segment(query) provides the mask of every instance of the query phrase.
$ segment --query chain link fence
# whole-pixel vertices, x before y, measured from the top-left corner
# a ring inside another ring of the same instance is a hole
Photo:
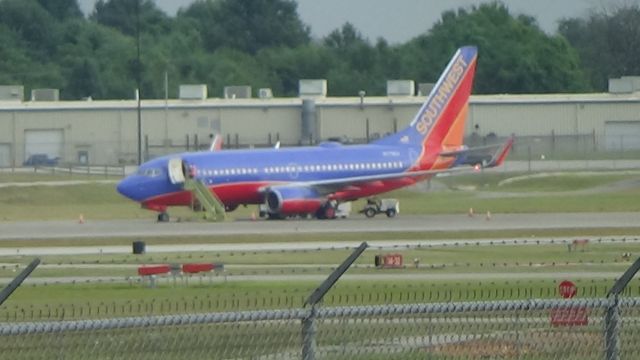
[[[0,168],[45,167],[57,167],[64,170],[81,172],[102,171],[104,167],[123,167],[137,164],[137,141],[95,141],[90,144],[82,142],[61,141],[63,142],[41,142],[6,144],[0,148]],[[635,134],[611,135],[591,133],[583,133],[568,135],[557,135],[553,133],[533,136],[520,136],[516,133],[516,141],[509,157],[509,161],[577,161],[582,169],[599,169],[601,165],[592,161],[610,162],[614,161],[637,160],[640,156],[640,136]],[[199,136],[195,134],[185,134],[183,138],[174,139],[151,138],[144,136],[142,146],[142,159],[148,160],[165,155],[193,151],[205,151],[209,149],[212,139],[208,136]],[[308,141],[283,137],[277,132],[267,134],[261,137],[253,137],[236,133],[223,135],[223,149],[269,148],[279,144],[283,147],[310,145]],[[491,133],[482,136],[474,133],[466,137],[464,143],[471,147],[503,143],[507,137]],[[363,135],[358,137],[339,136],[326,138],[318,141],[337,141],[347,144],[365,144],[378,138]],[[623,163],[614,163],[608,166],[617,169],[629,168]],[[23,153],[15,154],[18,149],[33,149]]]
[[[203,359],[501,359],[632,359],[640,356],[640,298],[616,299],[595,298],[574,300],[532,300],[391,305],[359,307],[312,308],[120,318],[114,319],[0,324],[0,352],[4,358],[17,359]]]

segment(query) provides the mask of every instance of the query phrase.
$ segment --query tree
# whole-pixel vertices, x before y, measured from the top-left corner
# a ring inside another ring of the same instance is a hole
[[[272,88],[273,92],[278,96],[297,96],[299,83],[299,79],[307,79],[326,78],[330,70],[336,66],[336,58],[327,48],[319,46],[315,43],[294,48],[280,47],[273,47],[264,49],[260,51],[257,57],[263,66],[268,77],[268,82],[267,86]],[[334,87],[332,83],[329,91]]]
[[[140,32],[150,33],[156,36],[165,34],[170,30],[171,22],[167,15],[161,10],[156,5],[152,0],[98,0],[92,13],[90,19],[100,24],[117,29],[124,34],[130,36],[135,36],[138,30],[138,16],[140,21]]]
[[[32,66],[32,60],[28,53],[21,45],[21,39],[18,34],[12,31],[4,24],[0,24],[0,83],[6,84],[17,83],[24,83],[22,79],[29,73],[29,70]]]
[[[256,54],[260,49],[283,46],[288,47],[294,47],[306,44],[309,40],[309,30],[298,17],[296,3],[292,0],[198,0],[192,4],[185,10],[179,12],[177,17],[188,17],[196,20],[206,49],[211,53],[218,48],[232,48],[252,54]]]
[[[332,52],[335,59],[334,64],[328,71],[326,76],[330,85],[330,94],[334,96],[356,96],[360,90],[367,89],[371,95],[370,87],[372,80],[383,81],[383,79],[373,79],[376,75],[372,73],[374,69],[376,60],[376,55],[375,50],[355,27],[349,23],[345,23],[342,27],[331,32],[323,41],[324,45]]]
[[[613,11],[606,10],[594,11],[586,18],[574,18],[564,19],[560,22],[558,30],[577,50],[582,60],[583,69],[588,75],[592,88],[606,92],[609,78],[627,75],[640,75],[640,64],[638,60],[640,56],[640,5],[627,3],[627,4]]]
[[[96,98],[102,95],[100,76],[97,65],[93,59],[89,58],[84,58],[82,59],[77,59],[75,63],[71,68],[69,73],[65,91],[63,91],[64,97],[70,99],[79,99],[89,97]]]
[[[60,21],[62,21],[71,18],[79,18],[84,16],[78,4],[77,0],[37,0],[40,5],[46,10],[55,18]]]
[[[474,7],[469,12],[463,9],[443,13],[441,20],[426,34],[419,36],[408,43],[403,50],[403,72],[412,74],[412,78],[422,81],[435,81],[439,72],[456,48],[470,44],[479,46],[480,61],[476,76],[475,89],[477,93],[539,93],[584,91],[589,88],[585,76],[580,67],[578,55],[562,36],[550,36],[541,31],[533,18],[526,16],[512,17],[505,5],[495,2]]]
[[[357,29],[351,23],[347,22],[342,27],[331,32],[324,40],[324,45],[330,48],[340,50],[345,50],[351,48],[355,46],[359,46],[368,45],[368,43]]]
[[[42,58],[49,58],[54,52],[57,41],[56,36],[57,32],[56,25],[56,21],[36,0],[5,0],[0,2],[0,23],[5,25],[10,31],[14,32],[23,40],[29,44],[25,47],[36,56]]]
[[[222,96],[224,87],[232,85],[250,85],[253,87],[265,87],[269,84],[266,78],[266,72],[262,66],[257,60],[257,58],[246,53],[233,49],[220,49],[211,55],[209,64],[206,68],[202,69],[205,74],[201,79],[205,79],[213,96]]]
[[[132,98],[135,87],[134,78],[127,71],[128,60],[135,57],[135,39],[123,35],[115,29],[109,28],[83,18],[66,20],[61,26],[60,35],[61,42],[57,45],[56,63],[65,80],[61,87],[61,97],[65,99],[79,99],[90,96],[95,99],[120,98]]]
[[[533,18],[524,16],[513,17],[501,3],[484,4],[476,8],[445,12],[439,22],[428,32],[404,44],[390,46],[383,38],[371,43],[352,24],[346,23],[321,40],[311,41],[308,27],[299,19],[295,0],[197,0],[172,19],[157,8],[153,0],[98,0],[89,20],[79,12],[77,0],[0,0],[0,82],[21,83],[28,89],[39,86],[60,88],[62,99],[77,99],[89,96],[98,99],[132,99],[140,72],[143,98],[159,98],[164,96],[164,74],[169,74],[170,96],[176,96],[179,83],[208,83],[212,95],[221,95],[223,86],[246,84],[254,88],[271,87],[276,95],[295,96],[298,91],[298,80],[306,78],[326,78],[329,83],[329,94],[335,96],[356,96],[361,89],[369,95],[384,95],[386,79],[413,79],[419,82],[435,81],[445,63],[458,46],[470,44],[478,45],[481,52],[475,91],[480,93],[581,91],[589,88],[585,73],[598,81],[599,87],[606,83],[607,75],[621,75],[639,71],[635,51],[640,51],[639,12],[637,7],[628,12],[614,13],[588,19],[567,19],[560,30],[564,36],[548,36],[539,29]],[[141,63],[137,63],[136,44],[138,9],[140,17]],[[576,52],[566,39],[578,47],[583,58],[582,69]],[[596,36],[597,30],[607,35]]]

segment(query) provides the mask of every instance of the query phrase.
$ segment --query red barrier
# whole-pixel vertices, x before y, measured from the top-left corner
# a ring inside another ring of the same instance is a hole
[[[188,264],[183,264],[182,267],[182,272],[185,273],[192,273],[207,272],[212,271],[215,267],[216,266],[212,263],[192,263]]]
[[[149,266],[142,266],[138,267],[138,275],[142,276],[146,276],[153,275],[169,273],[171,269],[170,265],[153,265]]]

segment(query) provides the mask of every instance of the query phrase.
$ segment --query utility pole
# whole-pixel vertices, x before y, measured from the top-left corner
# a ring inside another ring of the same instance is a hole
[[[140,35],[140,0],[136,0],[136,42],[137,50],[136,71],[137,93],[137,131],[138,165],[141,165],[143,161],[142,152],[142,130],[141,107],[141,99],[142,95],[141,88],[141,68]]]

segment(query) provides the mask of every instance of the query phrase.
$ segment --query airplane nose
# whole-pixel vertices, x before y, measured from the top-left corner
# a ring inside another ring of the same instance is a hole
[[[117,191],[122,195],[130,199],[135,200],[134,195],[133,187],[129,178],[124,179],[118,183],[117,187]]]

